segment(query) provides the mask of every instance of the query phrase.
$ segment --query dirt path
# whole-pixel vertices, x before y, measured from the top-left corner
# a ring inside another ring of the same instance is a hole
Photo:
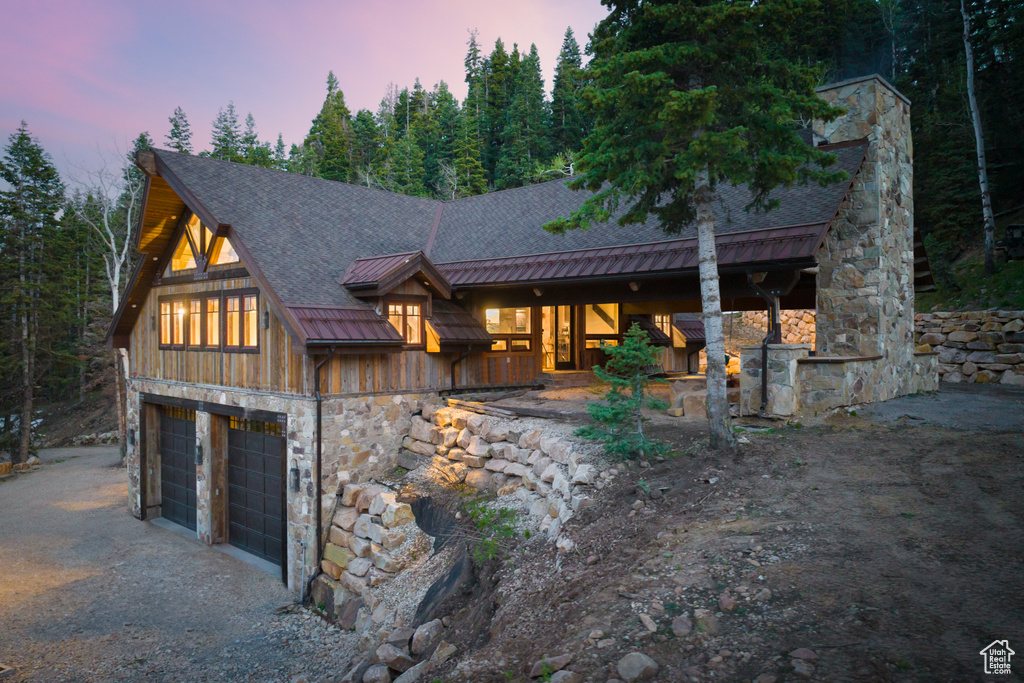
[[[841,414],[814,426],[751,434],[739,457],[712,455],[701,448],[702,424],[654,425],[659,435],[691,453],[645,469],[632,468],[599,494],[597,504],[566,524],[577,548],[555,562],[550,552],[528,551],[499,573],[488,642],[460,666],[485,681],[526,681],[525,671],[543,655],[572,654],[571,669],[596,682],[616,677],[615,663],[628,652],[641,651],[661,664],[657,681],[883,681],[983,681],[981,649],[998,638],[1020,652],[1024,642],[1024,440],[1019,396],[938,395],[893,401],[856,416]],[[692,632],[678,635],[670,625],[681,614],[691,619]],[[802,662],[789,653],[808,647],[818,658]],[[1023,661],[998,680],[1022,680]],[[641,614],[653,618],[653,633],[640,621]],[[647,496],[641,488],[662,492],[660,497]],[[994,431],[1001,423],[1013,431]]]
[[[225,554],[163,528],[135,520],[125,512],[126,474],[117,463],[117,448],[95,447],[43,451],[43,469],[0,483],[0,653],[0,662],[18,668],[14,681],[108,681],[115,680],[202,681],[228,680],[281,681],[303,673],[313,680],[343,672],[353,652],[351,638],[292,608],[293,598],[278,579]]]

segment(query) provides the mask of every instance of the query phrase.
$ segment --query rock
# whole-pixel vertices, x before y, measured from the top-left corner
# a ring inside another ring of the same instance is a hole
[[[347,507],[354,507],[359,494],[364,487],[364,485],[356,484],[348,484],[343,487],[341,499],[341,504]]]
[[[379,539],[376,541],[387,550],[393,550],[405,542],[406,536],[403,532],[397,529],[379,528]]]
[[[571,499],[571,485],[564,475],[560,471],[554,478],[551,483],[552,489],[559,492],[565,500]]]
[[[374,525],[372,518],[369,514],[363,513],[357,520],[353,528],[353,533],[360,538],[371,539],[372,528]]]
[[[425,442],[413,440],[406,448],[413,453],[426,456],[431,456],[437,453],[437,446]]]
[[[409,435],[413,439],[428,443],[432,443],[432,438],[434,429],[434,425],[420,418],[414,417],[411,420]]]
[[[497,472],[504,472],[507,467],[512,464],[509,460],[490,458],[485,465],[486,469]]]
[[[335,514],[334,521],[334,525],[335,525],[346,531],[352,531],[354,525],[361,514],[353,508],[349,508],[341,512]]]
[[[415,662],[410,656],[397,647],[389,643],[384,643],[377,648],[376,653],[378,659],[385,665],[390,668],[400,672],[404,672],[413,666]]]
[[[471,440],[473,435],[468,428],[462,430],[459,435],[456,441],[457,446],[463,449],[467,448]]]
[[[555,477],[561,475],[561,471],[558,466],[558,465],[552,462],[543,471],[540,476],[541,481],[547,483],[551,483]]]
[[[392,683],[392,679],[388,667],[382,664],[369,667],[363,675],[362,679],[363,683]]]
[[[474,414],[467,419],[467,428],[475,435],[485,434],[488,430],[491,422],[484,415]]]
[[[556,548],[561,551],[566,552],[572,551],[575,547],[575,542],[573,541],[564,534],[560,535],[556,542]]]
[[[445,662],[453,656],[457,650],[455,646],[442,640],[435,650],[430,659],[431,662],[438,664]]]
[[[447,448],[451,448],[455,447],[461,430],[453,426],[445,428],[442,433],[442,445]]]
[[[813,651],[807,648],[799,648],[790,652],[789,655],[791,658],[805,660],[812,662],[817,660],[818,658],[817,654]]]
[[[1024,386],[1024,374],[1019,374],[1015,372],[1008,371],[1004,372],[1000,380],[1000,384],[1003,384],[1015,386]]]
[[[362,683],[364,674],[372,667],[372,661],[369,657],[365,657],[352,667],[344,676],[339,679],[338,683]]]
[[[941,345],[946,339],[946,335],[939,333],[927,333],[922,335],[919,341],[920,344],[925,344],[934,346]]]
[[[391,631],[386,640],[386,642],[408,653],[410,642],[415,630],[408,627],[398,627]]]
[[[324,574],[328,575],[331,579],[336,580],[340,578],[343,571],[342,568],[330,560],[325,559],[321,561],[321,569]]]
[[[737,606],[737,602],[727,591],[719,596],[719,607],[724,612],[731,612],[735,610]]]
[[[798,659],[792,661],[793,670],[796,675],[801,678],[810,679],[814,677],[814,667],[810,662]]]
[[[468,455],[479,457],[490,457],[493,451],[491,444],[477,434],[470,439],[468,446],[464,447]]]
[[[641,614],[639,617],[641,622],[647,630],[651,633],[657,632],[657,626],[653,619],[649,615],[645,614]]]
[[[673,633],[676,637],[684,637],[690,634],[693,628],[692,622],[684,614],[673,619],[671,626]]]
[[[561,670],[572,660],[572,654],[564,654],[554,657],[546,657],[534,663],[529,674],[529,678],[537,678],[546,674],[552,674]]]
[[[330,543],[343,547],[348,546],[353,534],[349,531],[344,530],[337,526],[332,526],[329,531],[328,539]]]
[[[484,469],[474,469],[467,473],[465,483],[468,485],[481,490],[489,488],[492,482],[492,474]]]
[[[682,396],[682,405],[685,416],[690,417],[706,418],[706,391],[693,391]]]
[[[772,597],[772,592],[767,588],[763,588],[757,592],[754,596],[754,600],[760,602],[769,601]]]
[[[434,664],[428,661],[424,661],[412,667],[395,679],[394,683],[417,683],[423,680],[423,678]]]
[[[352,536],[349,545],[349,547],[357,558],[366,558],[370,557],[370,553],[372,540],[368,538],[364,538],[356,536]]]
[[[563,670],[552,675],[550,679],[550,683],[583,683],[584,680],[582,675],[574,672]]]
[[[370,504],[377,494],[386,491],[383,487],[376,485],[369,485],[363,487],[356,500],[354,506],[360,513],[364,513],[368,511]]]
[[[422,625],[416,629],[411,641],[411,651],[413,655],[420,656],[425,655],[440,639],[442,633],[443,627],[440,619],[436,619]]]
[[[396,465],[407,470],[414,470],[419,466],[420,461],[416,454],[408,450],[403,449],[396,458]]]
[[[636,681],[644,681],[653,679],[657,675],[659,668],[658,664],[654,660],[648,656],[638,652],[632,652],[619,660],[616,667],[619,676],[627,683],[633,683]]]
[[[374,566],[379,569],[386,572],[391,573],[397,572],[401,570],[403,565],[402,562],[395,558],[381,546],[373,544],[371,548],[371,556]]]
[[[755,683],[777,683],[778,679],[776,675],[765,673],[760,675],[755,679]]]
[[[362,597],[357,597],[347,601],[340,611],[337,618],[337,623],[339,627],[346,630],[350,630],[355,627],[356,619],[364,604]]]
[[[410,505],[406,503],[396,503],[398,504],[388,506],[383,512],[381,516],[382,521],[385,527],[390,529],[404,525],[416,521]]]
[[[396,505],[397,503],[395,494],[391,492],[381,492],[374,497],[369,506],[368,513],[372,516],[380,516],[389,505]]]
[[[537,429],[522,435],[519,440],[519,445],[521,448],[528,449],[532,451],[540,449],[540,443],[543,433]]]
[[[509,433],[508,427],[494,422],[487,431],[485,438],[490,442],[496,444],[500,442],[506,441]]]
[[[596,469],[592,466],[588,464],[579,464],[572,476],[571,484],[590,485],[594,483],[597,475]]]
[[[328,560],[342,569],[346,568],[349,561],[355,557],[351,550],[336,545],[332,543],[328,543],[325,548],[323,556],[325,560]]]
[[[694,609],[694,621],[698,632],[705,633],[711,635],[717,634],[720,629],[717,618],[707,609]]]
[[[347,568],[348,572],[358,577],[362,577],[365,576],[373,565],[372,561],[363,557],[360,557],[349,561]]]
[[[1008,333],[1016,333],[1024,331],[1024,320],[1020,319],[1016,319],[1012,321],[1007,323],[1002,327],[1002,331]]]
[[[534,490],[536,487],[536,478],[534,478],[531,470],[525,465],[517,463],[511,463],[504,468],[504,473],[509,476],[519,477],[523,479],[523,484],[529,488],[529,484],[526,483],[526,477],[529,476],[533,478],[534,486],[529,490]]]
[[[957,330],[949,333],[947,337],[948,341],[961,342],[965,343],[974,341],[979,338],[978,334],[974,332]]]
[[[339,582],[344,589],[355,595],[362,595],[366,585],[366,579],[355,575],[346,570],[341,576]]]

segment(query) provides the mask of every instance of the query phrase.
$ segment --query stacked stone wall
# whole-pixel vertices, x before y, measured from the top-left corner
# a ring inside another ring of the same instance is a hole
[[[813,347],[815,343],[815,311],[811,309],[780,310],[780,323],[782,335],[782,343],[789,344],[808,344]],[[746,325],[767,330],[769,317],[766,311],[744,311],[742,315],[742,322]]]
[[[936,351],[940,381],[952,383],[997,383],[1003,385],[1024,386],[1024,311],[974,311],[970,312],[939,312],[915,315],[915,335],[919,351]]]

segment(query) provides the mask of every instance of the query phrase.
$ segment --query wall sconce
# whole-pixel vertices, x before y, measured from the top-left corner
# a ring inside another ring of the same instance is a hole
[[[542,296],[544,290],[541,288],[533,288],[533,293],[538,297]]]
[[[294,493],[300,492],[300,471],[294,459],[293,461],[289,473],[290,490]]]
[[[268,329],[270,320],[269,311],[264,311],[263,316],[263,323],[262,325],[263,329]]]
[[[640,289],[640,285],[638,282],[632,281],[633,282],[629,282],[629,287],[631,291],[636,292]]]
[[[203,447],[202,443],[197,443],[195,451],[195,463],[198,467],[203,465]]]

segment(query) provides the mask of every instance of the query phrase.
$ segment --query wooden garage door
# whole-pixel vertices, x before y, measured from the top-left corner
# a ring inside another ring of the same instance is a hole
[[[283,457],[285,442],[280,425],[231,417],[228,434],[228,467],[229,541],[232,545],[279,565],[283,562],[284,515],[283,490]]]
[[[194,410],[165,406],[161,409],[160,432],[161,484],[161,513],[164,518],[196,531],[196,482],[195,459],[196,431]]]

